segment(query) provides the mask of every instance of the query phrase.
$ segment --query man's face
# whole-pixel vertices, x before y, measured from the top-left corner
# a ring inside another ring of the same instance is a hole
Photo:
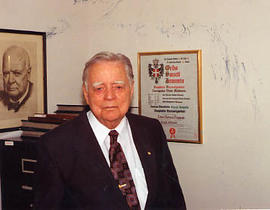
[[[118,62],[105,62],[99,62],[90,67],[91,69],[88,73],[88,79],[87,77],[88,87],[84,86],[83,89],[85,99],[96,118],[104,125],[110,129],[115,128],[120,122],[127,112],[132,99],[133,92],[134,88],[134,83],[130,84],[123,64]]]
[[[11,53],[4,57],[3,64],[3,73],[4,89],[7,94],[14,100],[18,100],[26,91],[30,72],[30,69],[27,69],[25,63],[25,59],[22,57],[15,56],[15,55]]]

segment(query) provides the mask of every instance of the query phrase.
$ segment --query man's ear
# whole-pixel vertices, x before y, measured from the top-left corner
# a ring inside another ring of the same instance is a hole
[[[31,66],[27,69],[27,73],[28,81],[30,81],[31,73]]]
[[[134,89],[134,81],[132,81],[131,84],[131,97],[133,97]]]
[[[87,104],[89,104],[88,97],[88,92],[87,88],[85,84],[82,85],[84,86],[82,86],[84,98]]]

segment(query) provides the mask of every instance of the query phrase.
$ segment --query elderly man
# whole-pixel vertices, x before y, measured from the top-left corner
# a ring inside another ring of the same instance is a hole
[[[18,112],[21,107],[25,104],[31,95],[32,89],[33,84],[29,81],[31,70],[29,55],[25,49],[17,46],[11,46],[4,52],[3,57],[2,67],[3,77],[3,82],[4,90],[0,94],[0,99],[7,108],[9,110],[14,110],[14,112]]]
[[[131,102],[134,88],[133,74],[130,60],[125,55],[106,52],[101,52],[92,57],[86,64],[83,74],[83,91],[85,99],[91,111],[83,112],[80,116],[69,122],[44,135],[39,142],[38,179],[36,190],[35,209],[54,209],[129,210],[145,209],[150,210],[159,210],[186,209],[183,195],[179,184],[178,177],[168,147],[165,135],[161,125],[157,120],[142,116],[127,113]]]

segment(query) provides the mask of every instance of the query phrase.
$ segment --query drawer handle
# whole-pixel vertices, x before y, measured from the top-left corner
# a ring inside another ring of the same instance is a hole
[[[30,186],[24,185],[21,186],[22,189],[32,191],[34,189]]]
[[[27,173],[34,174],[34,171],[30,170],[26,170],[25,167],[25,163],[27,162],[36,163],[37,161],[38,160],[30,159],[26,159],[22,158],[21,161],[22,165],[21,163],[22,171],[23,173]]]

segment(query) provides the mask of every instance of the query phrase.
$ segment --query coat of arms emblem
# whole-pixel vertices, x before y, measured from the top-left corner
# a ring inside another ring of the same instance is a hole
[[[148,65],[149,77],[151,77],[151,79],[154,79],[156,84],[158,83],[159,79],[163,76],[164,72],[164,68],[163,64],[159,64],[159,60],[158,59],[154,59],[153,62],[153,64],[150,64]]]

